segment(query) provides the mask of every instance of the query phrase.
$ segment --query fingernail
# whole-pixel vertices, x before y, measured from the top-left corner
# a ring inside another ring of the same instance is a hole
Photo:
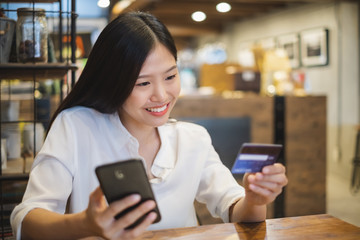
[[[257,187],[253,184],[249,184],[249,188],[252,190],[256,190]]]
[[[150,208],[154,208],[156,205],[154,201],[149,201],[147,204],[148,207]]]
[[[261,173],[257,173],[255,176],[255,178],[259,180],[263,179],[263,174]]]
[[[249,175],[248,177],[248,181],[251,182],[254,180],[254,176],[253,175]]]
[[[149,217],[151,220],[155,220],[157,216],[158,215],[154,212],[151,212],[149,213]]]
[[[136,194],[134,194],[131,196],[134,201],[139,201],[141,199],[140,195]]]

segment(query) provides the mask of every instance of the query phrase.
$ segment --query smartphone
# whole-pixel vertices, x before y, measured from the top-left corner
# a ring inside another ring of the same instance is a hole
[[[139,194],[141,197],[141,201],[137,204],[119,213],[114,217],[117,219],[139,206],[142,203],[148,200],[152,200],[156,201],[142,160],[136,159],[129,159],[129,160],[98,166],[95,170],[98,179],[102,190],[108,203],[121,199],[132,194]],[[142,222],[148,214],[147,213],[126,229],[133,228]],[[156,207],[152,211],[156,212],[157,217],[154,223],[159,222],[161,218],[160,212],[156,204]]]
[[[233,165],[231,172],[234,174],[240,174],[248,172],[261,172],[263,167],[265,166],[274,164],[278,159],[283,147],[281,144],[268,144],[248,143],[244,143],[241,147],[236,159]]]

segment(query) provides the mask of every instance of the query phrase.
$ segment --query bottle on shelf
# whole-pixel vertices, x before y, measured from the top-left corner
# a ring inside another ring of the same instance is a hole
[[[46,18],[44,9],[36,8],[18,8],[17,11],[18,18],[16,26],[16,41],[18,61],[23,63],[30,62],[48,62],[48,34]]]

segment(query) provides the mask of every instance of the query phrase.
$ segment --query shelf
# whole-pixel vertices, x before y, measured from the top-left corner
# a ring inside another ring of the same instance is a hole
[[[35,79],[38,80],[56,79],[63,78],[66,73],[70,70],[77,70],[76,64],[62,63],[24,63],[26,64],[20,63],[9,63],[7,64],[0,64],[0,73],[1,79],[10,79],[31,80],[31,81]]]
[[[16,101],[33,100],[34,99],[34,95],[31,93],[12,94],[5,93],[1,93],[1,101],[7,101],[11,100]],[[3,121],[2,123],[4,123]]]
[[[25,158],[7,159],[7,164],[6,168],[3,168],[2,171],[3,176],[7,176],[8,177],[13,175],[17,176],[18,175],[27,174],[29,173],[34,160],[33,156],[32,155],[30,156]]]
[[[24,174],[18,173],[20,174],[6,174],[0,175],[0,182],[7,181],[15,181],[28,180],[29,176],[29,174],[27,173],[22,173]]]
[[[52,3],[59,2],[59,0],[7,0],[4,2],[11,3]]]

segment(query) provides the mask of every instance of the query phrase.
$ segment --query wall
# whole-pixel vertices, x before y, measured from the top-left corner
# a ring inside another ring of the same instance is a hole
[[[354,156],[356,127],[359,123],[359,19],[359,3],[341,3],[313,4],[306,6],[262,16],[234,24],[228,27],[224,34],[199,39],[199,45],[211,42],[220,41],[226,43],[230,61],[236,61],[238,52],[242,43],[251,42],[256,40],[283,34],[300,32],[300,31],[317,27],[325,27],[329,29],[329,54],[330,60],[329,65],[303,69],[306,73],[309,85],[309,94],[319,95],[327,95],[327,170],[343,176],[350,182],[352,166],[352,160]]]

